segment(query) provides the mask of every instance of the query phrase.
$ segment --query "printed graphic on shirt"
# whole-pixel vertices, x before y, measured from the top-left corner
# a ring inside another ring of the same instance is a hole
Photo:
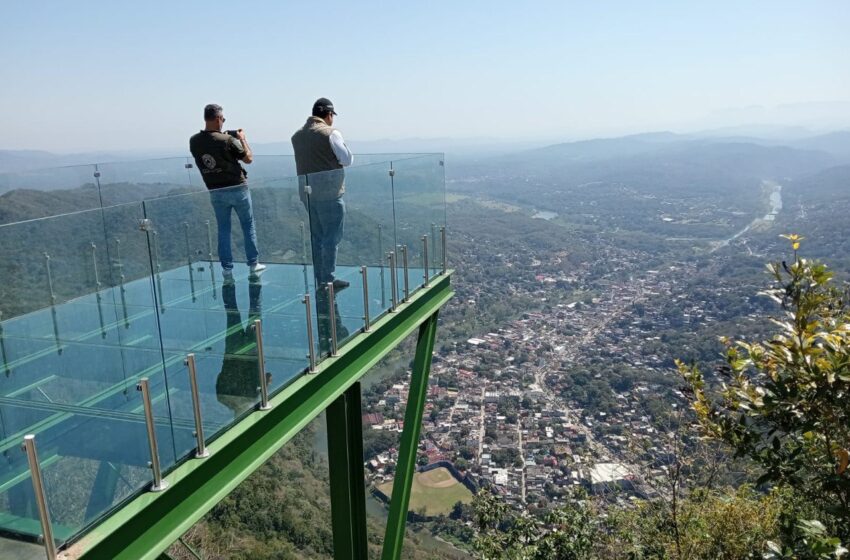
[[[214,157],[209,154],[204,154],[201,159],[203,163],[207,169],[212,169],[216,167],[216,161]]]

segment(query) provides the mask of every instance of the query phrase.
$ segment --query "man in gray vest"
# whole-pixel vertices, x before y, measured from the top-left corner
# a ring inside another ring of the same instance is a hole
[[[343,167],[353,164],[353,156],[344,141],[340,132],[333,128],[334,118],[337,114],[331,101],[321,97],[313,105],[312,114],[301,129],[295,132],[292,139],[297,172],[299,176],[299,194],[309,214],[313,263],[317,288],[331,282],[336,291],[349,287],[349,282],[334,277],[338,246],[343,234],[345,207],[343,196],[345,188]]]
[[[256,275],[267,267],[258,261],[257,238],[253,215],[251,195],[248,189],[246,172],[239,162],[252,163],[253,155],[242,128],[235,131],[221,132],[225,120],[222,107],[215,104],[208,104],[204,110],[205,128],[190,138],[190,150],[208,190],[218,226],[218,252],[225,280],[232,280],[233,259],[231,245],[231,216],[234,209],[243,231],[247,264],[252,275]]]

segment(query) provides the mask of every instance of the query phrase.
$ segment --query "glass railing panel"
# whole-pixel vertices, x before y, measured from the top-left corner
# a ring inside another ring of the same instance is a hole
[[[0,174],[0,224],[5,224],[76,212],[101,207],[101,201],[94,164],[76,166],[25,171]]]
[[[53,307],[97,291],[99,281],[102,288],[109,285],[110,269],[106,246],[104,213],[99,209],[0,226],[0,258],[7,270],[7,278],[0,289],[0,305],[5,319],[47,307]]]
[[[105,346],[126,346],[151,349],[159,348],[150,277],[150,264],[145,233],[138,229],[142,214],[140,204],[129,204],[0,227],[0,236],[3,240],[0,257],[14,263],[17,258],[9,255],[23,250],[42,255],[44,265],[42,270],[31,266],[23,268],[3,284],[3,321],[0,337],[7,339],[0,347],[7,368],[12,372],[32,360],[32,353],[22,352],[17,347],[31,348],[38,355],[54,352],[61,357],[69,345],[91,348],[92,353]],[[17,377],[13,376],[7,382],[14,383]]]
[[[242,164],[248,174],[248,180],[251,185],[272,179],[291,178],[297,175],[295,166],[294,157],[290,155],[255,155],[252,164]]]
[[[261,263],[295,263],[308,266],[311,262],[309,219],[306,208],[299,195],[297,177],[278,176],[264,179],[251,180],[250,187],[254,219],[257,233],[259,256]],[[312,271],[308,271],[308,282],[312,283],[313,279]]]
[[[445,226],[446,205],[443,157],[441,153],[393,161],[394,178],[394,198],[396,214],[396,231],[397,243],[408,247],[412,284],[412,289],[424,284],[426,264],[429,278],[432,278],[442,270],[442,248],[440,228]],[[427,249],[424,244],[423,238],[427,238]]]
[[[207,191],[198,191],[151,199],[144,201],[144,213],[148,223],[154,271],[161,274],[182,268],[186,274],[171,279],[180,278],[190,283],[202,281],[202,277],[209,276],[211,263],[217,262],[217,243],[215,214]]]
[[[104,200],[104,206],[123,202],[136,201],[189,191],[196,191],[204,188],[190,158],[182,157],[160,159],[98,164],[100,190]]]
[[[388,165],[379,163],[352,167],[342,170],[312,174],[305,179],[311,186],[310,205],[310,222],[314,264],[321,255],[322,263],[317,267],[323,283],[332,279],[337,281],[335,292],[335,307],[332,311],[323,292],[318,294],[319,317],[322,339],[331,315],[335,315],[338,345],[342,344],[362,329],[364,322],[364,291],[361,267],[366,265],[369,276],[369,314],[371,319],[377,319],[389,306],[389,282],[384,278],[383,286],[386,296],[378,292],[382,287],[380,279],[382,269],[385,265],[384,254],[392,248],[392,205],[391,186]],[[340,197],[334,196],[340,190],[340,184],[344,184],[344,194]]]

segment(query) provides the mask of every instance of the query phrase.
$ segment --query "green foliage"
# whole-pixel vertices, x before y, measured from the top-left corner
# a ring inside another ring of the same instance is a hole
[[[782,307],[781,317],[772,321],[778,330],[771,340],[759,343],[723,340],[727,347],[727,366],[722,370],[723,382],[717,391],[709,388],[704,375],[697,367],[678,363],[692,393],[692,404],[706,436],[729,443],[737,455],[751,459],[761,469],[757,484],[772,484],[788,488],[808,502],[825,524],[825,531],[846,542],[850,539],[850,425],[850,315],[845,294],[831,284],[832,274],[824,264],[803,259],[796,254],[801,237],[790,235],[794,256],[793,263],[772,263],[768,267],[774,282],[765,294]],[[822,538],[809,524],[802,532],[799,519],[789,518],[784,524],[783,545],[802,555],[821,553],[807,543],[818,541],[838,549],[829,538]]]
[[[770,539],[777,534],[780,515],[784,505],[784,496],[777,492],[766,495],[758,494],[745,485],[736,491],[717,491],[697,490],[680,504],[675,519],[669,504],[661,500],[640,502],[636,509],[621,509],[613,512],[607,523],[605,548],[610,557],[638,559],[684,559],[729,560],[760,557]]]
[[[549,560],[553,559],[576,560],[591,558],[595,529],[592,521],[594,513],[589,509],[589,502],[582,502],[560,508],[545,515],[542,519],[514,511],[504,502],[487,490],[480,490],[473,503],[474,521],[478,533],[473,543],[474,548],[483,560]]]

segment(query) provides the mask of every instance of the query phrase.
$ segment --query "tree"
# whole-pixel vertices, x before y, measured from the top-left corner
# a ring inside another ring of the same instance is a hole
[[[562,507],[538,519],[525,513],[513,512],[507,504],[488,490],[482,489],[476,496],[473,502],[474,520],[477,531],[473,546],[484,560],[508,559],[525,560],[578,560],[591,558],[595,533],[593,522],[593,512],[589,509],[590,502],[584,501]]]
[[[790,512],[783,524],[782,544],[775,547],[781,552],[812,558],[818,542],[839,557],[843,549],[838,541],[830,541],[827,532],[847,543],[850,537],[850,404],[850,312],[847,295],[832,285],[832,274],[824,264],[803,259],[797,253],[801,237],[789,235],[795,257],[790,265],[785,262],[767,265],[774,282],[764,293],[781,306],[781,317],[772,321],[779,330],[771,340],[759,343],[722,339],[727,348],[726,365],[720,372],[723,382],[719,389],[710,389],[702,372],[694,365],[678,364],[681,373],[688,383],[693,407],[706,436],[729,443],[737,455],[751,459],[761,469],[756,485],[770,484],[789,489],[805,501],[823,523],[824,530],[819,534],[812,520],[800,519],[801,512]]]

